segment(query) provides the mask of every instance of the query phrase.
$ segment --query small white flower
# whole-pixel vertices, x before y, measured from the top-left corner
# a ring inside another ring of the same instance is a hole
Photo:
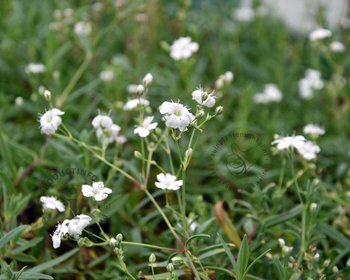
[[[193,40],[189,37],[180,37],[180,38],[174,41],[170,48],[170,56],[175,60],[187,59],[191,57],[193,53],[197,52],[199,48],[199,47],[198,43],[194,42],[191,41]]]
[[[110,128],[113,124],[113,123],[112,119],[108,116],[102,115],[98,115],[93,119],[92,124],[95,129],[101,129]]]
[[[297,148],[298,151],[305,160],[312,160],[316,158],[318,152],[319,154],[320,150],[320,147],[312,142],[311,141],[307,141],[305,142]]]
[[[288,136],[286,137],[281,137],[277,139],[272,142],[272,145],[277,145],[277,149],[280,150],[288,149],[293,147],[297,149],[303,145],[305,145],[304,144],[306,140],[304,137],[305,136]]]
[[[313,136],[317,136],[322,135],[325,133],[325,130],[319,126],[314,124],[309,124],[303,127],[303,132],[304,134],[308,134]]]
[[[151,73],[148,73],[143,79],[143,83],[145,87],[149,86],[152,82],[153,81],[153,77]]]
[[[124,110],[127,111],[133,110],[139,106],[145,106],[145,107],[149,106],[149,101],[143,98],[137,98],[133,99],[129,99],[124,106]],[[136,89],[137,91],[137,88]]]
[[[40,124],[41,132],[47,135],[50,135],[55,133],[62,121],[60,116],[64,114],[65,113],[56,108],[54,108],[46,112],[41,116],[40,120]]]
[[[152,123],[152,122],[154,118],[153,116],[149,116],[144,119],[142,125],[138,126],[134,131],[134,133],[139,135],[139,136],[143,138],[148,136],[149,135],[151,130],[155,129],[157,126],[157,122]]]
[[[311,32],[309,36],[310,41],[316,41],[324,39],[329,37],[333,34],[332,33],[330,30],[322,28],[320,28]]]
[[[264,88],[264,92],[262,93],[258,93],[254,95],[253,99],[255,103],[261,103],[266,104],[272,102],[280,102],[282,99],[282,94],[281,92],[276,85],[272,84],[266,84]]]
[[[333,52],[343,52],[345,51],[345,47],[343,43],[338,41],[335,41],[331,43],[330,46],[330,50]]]
[[[42,202],[44,210],[45,209],[49,209],[56,210],[56,208],[59,212],[63,212],[65,211],[65,207],[63,203],[55,198],[56,197],[50,196],[41,196],[40,199],[41,203]]]
[[[180,103],[170,102],[163,102],[161,106],[159,108],[160,113],[164,115],[165,122],[167,127],[178,129],[181,131],[185,131],[187,128],[195,119],[194,115],[190,113],[186,106]]]
[[[90,22],[81,21],[83,22],[77,22],[74,27],[74,31],[78,36],[82,36],[83,37],[89,35],[91,32],[92,27]]]
[[[88,185],[82,185],[82,189],[83,196],[88,197],[92,197],[97,201],[101,201],[107,198],[109,193],[110,195],[112,192],[113,191],[109,188],[105,187],[103,182],[99,181],[101,182],[93,182],[92,186]]]
[[[71,220],[65,219],[62,224],[59,223],[53,235],[52,236],[53,248],[57,248],[60,247],[61,242],[61,238],[68,234],[69,228],[68,229],[68,225],[70,221]]]
[[[103,81],[109,81],[113,80],[114,76],[114,75],[113,71],[109,70],[103,70],[105,71],[101,71],[99,75],[99,78]]]
[[[224,73],[224,79],[226,83],[231,83],[233,81],[234,75],[231,71],[228,71]]]
[[[202,88],[199,88],[192,92],[192,100],[194,100],[199,104],[205,106],[209,108],[213,107],[215,104],[215,99],[214,92],[213,92],[209,94],[205,92],[204,92]]]
[[[178,190],[183,184],[183,180],[176,180],[176,176],[174,176],[168,173],[164,174],[165,173],[161,173],[157,175],[157,178],[158,182],[155,182],[156,187],[165,190]]]
[[[306,72],[305,77],[299,81],[299,94],[301,98],[306,99],[311,99],[315,90],[319,90],[323,88],[324,84],[321,78],[321,73],[317,70],[312,69],[308,69]]]
[[[45,65],[38,63],[31,63],[29,64],[25,67],[25,69],[26,73],[28,74],[32,73],[30,74],[36,74],[43,73],[45,71],[46,67]]]
[[[74,237],[77,237],[81,235],[83,230],[89,225],[91,220],[93,220],[88,215],[82,214],[80,215],[78,215],[69,221],[68,226],[68,234]]]
[[[282,252],[284,255],[288,255],[293,249],[293,247],[291,246],[283,246],[282,248]]]

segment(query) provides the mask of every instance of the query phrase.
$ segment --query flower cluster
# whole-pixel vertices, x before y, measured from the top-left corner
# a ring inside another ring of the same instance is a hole
[[[320,151],[320,147],[316,144],[311,141],[306,140],[304,136],[300,135],[296,135],[298,136],[276,137],[278,138],[271,143],[276,146],[279,151],[288,149],[295,148],[302,157],[306,160],[315,160],[317,155]],[[304,134],[313,134],[320,135],[325,132],[321,128],[310,125],[304,127]]]
[[[181,37],[176,40],[173,43],[170,48],[170,56],[175,60],[179,60],[186,59],[190,58],[193,54],[194,53],[198,51],[199,47],[198,43],[194,42],[191,41],[193,40],[189,37]]]
[[[282,94],[281,92],[276,85],[272,84],[266,84],[262,93],[258,93],[254,95],[253,99],[255,103],[261,103],[265,104],[273,102],[280,102],[282,99]]]
[[[93,119],[92,124],[93,126],[96,130],[96,135],[100,143],[101,143],[105,146],[106,146],[111,143],[115,142],[119,144],[122,144],[126,142],[126,137],[122,136],[119,134],[121,129],[118,125],[114,124],[112,120],[109,116],[103,115],[98,115]]]
[[[92,27],[91,23],[87,21],[80,21],[82,22],[77,22],[74,26],[74,31],[78,36],[85,37],[89,35],[91,33]]]
[[[72,219],[68,219],[64,220],[62,224],[59,223],[52,237],[53,246],[56,250],[56,248],[60,247],[61,241],[62,238],[68,235],[74,238],[78,238],[82,233],[83,230],[90,224],[91,220],[92,220],[90,216],[82,214],[78,215]]]
[[[56,108],[52,108],[54,109],[49,110],[42,115],[40,119],[40,125],[41,131],[43,134],[50,135],[55,133],[62,122],[61,117],[59,117],[65,113]]]
[[[315,90],[319,90],[323,88],[324,84],[321,78],[321,73],[317,70],[312,69],[308,69],[306,72],[305,77],[299,81],[299,94],[302,99],[311,99],[313,96]]]
[[[145,107],[149,106],[149,102],[145,97],[146,92],[148,87],[152,82],[153,81],[153,77],[151,73],[147,73],[143,79],[142,84],[136,85],[138,84],[132,84],[128,86],[128,92],[132,95],[136,95],[136,97],[131,98],[125,103],[124,108],[125,111],[130,111],[136,109],[140,106],[144,106]]]

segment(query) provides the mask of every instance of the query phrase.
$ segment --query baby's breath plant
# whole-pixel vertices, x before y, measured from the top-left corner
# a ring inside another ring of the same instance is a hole
[[[328,23],[326,6],[310,4],[309,30],[297,31],[287,26],[267,1],[126,1],[122,0],[72,1],[8,0],[0,4],[0,166],[0,279],[248,279],[348,279],[350,275],[350,233],[349,229],[350,169],[349,119],[350,115],[349,80],[349,20],[345,12],[338,26]]]

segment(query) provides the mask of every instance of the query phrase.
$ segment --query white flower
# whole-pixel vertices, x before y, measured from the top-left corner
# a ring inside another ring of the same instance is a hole
[[[26,73],[28,74],[32,73],[30,74],[37,74],[42,73],[44,72],[46,68],[45,65],[38,63],[31,63],[29,64],[25,67],[25,69]]]
[[[170,102],[163,102],[159,109],[160,113],[164,115],[165,122],[167,127],[178,129],[183,132],[195,119],[194,115],[190,113],[188,109],[184,105],[180,103]]]
[[[40,124],[41,132],[47,135],[50,135],[55,133],[62,121],[60,116],[64,114],[65,113],[56,108],[54,108],[46,112],[41,116],[40,120]]]
[[[92,219],[88,215],[80,214],[82,215],[78,215],[69,221],[68,228],[68,234],[75,237],[80,236],[85,227],[87,227]]]
[[[316,158],[318,152],[319,154],[320,150],[320,147],[312,142],[311,141],[307,141],[305,142],[297,148],[298,151],[305,160],[312,160]]]
[[[303,127],[303,133],[305,134],[309,134],[315,136],[323,135],[325,132],[325,130],[317,125],[313,124],[309,124]]]
[[[285,240],[282,238],[278,238],[278,242],[281,247],[285,246]]]
[[[286,137],[281,137],[277,139],[272,142],[272,145],[277,145],[277,149],[280,150],[288,149],[289,148],[293,147],[297,149],[302,146],[305,142],[307,140],[303,137],[305,136],[288,136]]]
[[[282,248],[282,252],[284,255],[288,255],[293,249],[293,247],[291,246],[283,246]]]
[[[133,99],[129,99],[125,105],[124,104],[124,109],[125,111],[129,111],[134,109],[138,107],[139,105],[144,106],[149,106],[149,101],[143,98],[137,98]],[[137,87],[136,90],[137,92]]]
[[[335,41],[331,43],[330,46],[330,50],[333,52],[343,52],[345,51],[345,47],[343,43],[338,41]]]
[[[319,90],[323,88],[324,84],[321,78],[321,73],[317,70],[312,69],[308,69],[306,72],[305,77],[299,81],[299,94],[301,98],[306,99],[310,99],[314,96],[313,95],[314,90]]]
[[[55,198],[56,197],[48,196],[41,196],[40,199],[41,203],[42,202],[44,210],[45,209],[50,209],[55,210],[56,208],[59,212],[63,212],[65,211],[65,207],[63,203]]]
[[[152,83],[153,79],[153,77],[151,73],[148,73],[143,79],[143,83],[146,87]]]
[[[113,71],[109,70],[103,70],[105,71],[101,71],[99,75],[99,78],[103,81],[109,81],[113,80],[114,76],[114,75]]]
[[[165,173],[161,173],[157,175],[157,178],[158,182],[155,182],[156,187],[165,190],[178,190],[183,184],[183,180],[176,180],[176,176],[174,176],[168,173],[164,174]]]
[[[199,47],[198,43],[194,42],[191,41],[193,40],[189,37],[180,37],[180,38],[174,41],[170,48],[170,56],[175,60],[187,59],[191,57],[193,53],[197,52],[199,48]]]
[[[281,92],[276,85],[272,84],[266,84],[264,88],[264,92],[262,93],[258,93],[254,95],[253,99],[255,103],[261,103],[266,104],[272,102],[280,102],[282,99],[282,94]]]
[[[108,116],[102,115],[98,115],[93,119],[92,124],[95,129],[99,129],[110,128],[113,124],[113,123],[112,119]]]
[[[88,185],[82,185],[82,189],[83,196],[88,197],[92,197],[97,201],[101,201],[107,198],[109,193],[110,195],[112,192],[113,191],[109,188],[105,187],[103,182],[99,181],[101,182],[93,182],[92,186]]]
[[[310,41],[316,41],[324,39],[329,37],[333,34],[332,33],[330,30],[322,28],[320,28],[313,31],[309,34],[309,37]]]
[[[69,230],[68,225],[70,221],[71,220],[65,219],[62,224],[59,223],[53,235],[52,236],[53,248],[57,248],[60,247],[61,239],[63,237],[67,234]]]
[[[77,22],[74,27],[74,30],[77,35],[83,37],[89,35],[91,32],[92,27],[90,22],[86,22],[82,21],[83,22]]]
[[[205,92],[204,92],[202,88],[199,88],[192,92],[192,100],[194,100],[199,104],[210,108],[214,106],[215,104],[215,99],[214,92],[213,92],[209,94]]]
[[[134,133],[139,135],[139,136],[143,138],[148,136],[149,135],[151,130],[155,129],[157,126],[157,122],[152,123],[152,122],[154,118],[153,116],[149,116],[144,119],[142,125],[138,126],[134,131]]]

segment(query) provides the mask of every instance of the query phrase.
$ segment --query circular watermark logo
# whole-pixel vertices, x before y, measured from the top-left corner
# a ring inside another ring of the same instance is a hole
[[[258,183],[266,177],[266,169],[270,160],[269,153],[269,145],[264,145],[260,138],[257,134],[249,133],[233,133],[220,139],[212,150],[211,158],[212,166],[211,166],[213,174],[218,180],[222,184],[228,187],[242,187]]]

